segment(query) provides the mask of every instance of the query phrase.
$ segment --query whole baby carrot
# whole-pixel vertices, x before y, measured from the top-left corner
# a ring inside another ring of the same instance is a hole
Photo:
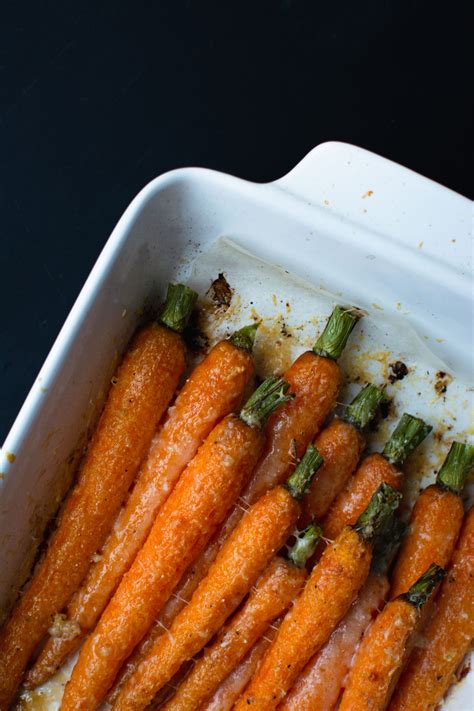
[[[278,711],[331,711],[335,708],[353,659],[354,654],[367,628],[384,606],[390,586],[387,574],[388,569],[397,551],[406,527],[398,518],[394,517],[375,545],[371,572],[349,611],[336,628],[327,642],[308,663],[287,696],[278,707]]]
[[[369,383],[360,391],[341,417],[334,418],[331,422],[314,440],[314,444],[324,459],[324,463],[317,473],[313,480],[309,491],[303,503],[303,513],[299,525],[304,525],[314,519],[319,520],[324,517],[333,501],[346,484],[349,478],[356,468],[365,444],[363,432],[369,423],[375,416],[378,408],[384,397],[383,390]]]
[[[365,458],[343,491],[338,495],[323,522],[325,536],[330,539],[334,539],[340,533],[344,526],[354,524],[358,517],[368,504],[373,493],[382,481],[399,490],[402,483],[402,473],[399,468],[413,451],[426,437],[432,428],[424,423],[421,419],[405,413],[400,420],[381,454],[374,453]]]
[[[180,474],[195,454],[199,446],[220,419],[234,410],[239,404],[244,390],[254,370],[251,351],[258,324],[252,324],[235,333],[230,339],[218,343],[191,374],[169,411],[163,426],[157,434],[139,473],[137,481],[127,502],[120,514],[101,553],[100,559],[92,566],[82,586],[72,598],[67,611],[67,621],[74,625],[75,634],[71,636],[63,635],[50,638],[28,676],[26,686],[32,688],[45,682],[73,651],[79,647],[85,634],[93,629],[109,600],[146,539],[158,510],[170,493]]]
[[[323,530],[311,523],[298,537],[296,542],[289,552],[287,560],[279,556],[273,559],[260,578],[245,604],[224,627],[212,645],[206,649],[179,687],[174,697],[165,706],[166,711],[193,711],[209,699],[214,692],[240,662],[252,647],[266,631],[269,625],[283,613],[297,596],[303,587],[306,578],[305,563],[314,551]]]
[[[153,434],[177,386],[185,367],[185,346],[179,333],[183,330],[195,301],[196,293],[181,285],[169,285],[166,303],[158,323],[153,323],[140,330],[133,340],[118,370],[80,472],[78,481],[67,498],[56,529],[27,589],[21,597],[12,615],[0,634],[0,709],[8,706],[20,682],[25,667],[34,650],[53,621],[54,616],[62,610],[80,584],[89,567],[91,558],[103,544],[149,445]]]
[[[239,417],[230,414],[214,428],[184,471],[170,495],[159,511],[146,541],[104,612],[95,630],[86,640],[66,689],[62,703],[62,710],[94,709],[102,700],[109,689],[121,665],[148,629],[189,563],[205,546],[211,532],[223,518],[258,460],[264,445],[263,425],[272,410],[286,400],[284,393],[289,386],[282,380],[269,379],[261,385],[242,409]]]
[[[451,685],[456,681],[456,671],[471,647],[474,636],[474,615],[473,592],[474,568],[474,506],[466,515],[457,547],[454,553],[451,565],[436,602],[437,611],[425,629],[421,646],[414,649],[396,688],[389,709],[393,711],[434,711],[439,706]]]
[[[421,609],[428,600],[444,575],[444,570],[433,563],[428,569],[410,588],[407,592],[388,603],[370,627],[363,639],[354,660],[339,707],[339,711],[364,711],[369,708],[373,711],[384,711],[387,707],[397,681],[410,652],[414,634],[421,615]]]
[[[134,674],[123,687],[114,705],[114,709],[131,711],[145,708],[152,700],[155,694],[176,672],[184,662],[192,658],[211,638],[240,603],[276,552],[284,543],[298,519],[300,512],[298,501],[302,497],[315,470],[322,460],[316,450],[310,445],[298,467],[283,486],[277,486],[259,499],[248,511],[220,551],[207,576],[201,582],[190,602],[174,620],[168,634],[160,636]]]
[[[318,339],[313,350],[302,354],[287,370],[283,376],[290,384],[290,389],[295,398],[270,417],[265,429],[267,441],[263,455],[242,495],[203,553],[195,560],[166,605],[135,658],[130,660],[124,673],[127,678],[136,669],[136,664],[152,643],[171,623],[174,618],[186,604],[209,569],[219,550],[240,519],[246,506],[253,503],[271,487],[285,480],[291,469],[295,453],[299,456],[314,437],[335,405],[342,380],[342,375],[337,361],[359,316],[354,309],[344,309],[338,306],[333,311],[322,334]]]
[[[391,597],[394,598],[407,591],[414,582],[428,566],[430,562],[435,562],[443,568],[448,564],[452,556],[462,523],[464,513],[461,495],[466,479],[474,465],[474,446],[453,442],[445,461],[438,473],[436,483],[423,490],[416,502],[411,515],[408,534],[403,544],[392,575]]]
[[[249,707],[265,711],[275,709],[295,682],[310,658],[326,643],[336,626],[348,611],[369,573],[374,537],[387,523],[398,505],[401,495],[383,482],[354,527],[345,527],[334,543],[327,547],[318,563],[314,568],[301,594],[290,611],[283,620],[276,638],[268,650],[259,669],[235,706],[236,711],[243,711]]]

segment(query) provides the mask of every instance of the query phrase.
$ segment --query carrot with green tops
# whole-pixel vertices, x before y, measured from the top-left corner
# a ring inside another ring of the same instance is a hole
[[[310,488],[302,502],[302,513],[299,524],[305,525],[311,520],[320,518],[326,513],[333,499],[357,465],[364,442],[362,432],[375,415],[378,407],[384,396],[382,390],[369,384],[360,391],[346,411],[343,419],[336,418],[315,440],[316,449],[324,451],[323,462],[313,478]],[[219,533],[194,564],[175,595],[171,596],[158,617],[157,621],[125,664],[111,694],[108,699],[111,704],[117,697],[118,690],[134,672],[157,638],[166,631],[174,618],[190,599],[201,578],[203,571],[208,569],[214,559],[219,543]]]
[[[267,652],[259,669],[235,706],[236,711],[243,711],[249,707],[266,711],[276,708],[288,692],[311,657],[326,643],[336,626],[348,611],[369,574],[374,538],[388,522],[402,495],[383,482],[373,496],[368,506],[353,527],[345,527],[334,543],[327,547],[318,563],[314,568],[301,594],[290,611],[283,620],[277,636]]]
[[[262,383],[242,409],[239,416],[229,415],[216,425],[182,474],[172,492],[159,511],[147,539],[105,610],[95,630],[86,640],[66,689],[62,703],[63,711],[95,708],[103,700],[122,664],[149,628],[189,563],[205,546],[212,531],[223,519],[261,455],[265,441],[263,426],[270,413],[288,398],[283,394],[289,387],[284,381],[272,378]]]
[[[168,626],[190,599],[200,582],[206,575],[219,550],[239,521],[246,506],[254,503],[259,497],[273,486],[282,482],[290,472],[295,453],[300,456],[314,437],[335,405],[342,381],[342,373],[337,362],[360,315],[353,309],[346,309],[336,306],[312,351],[305,352],[286,370],[283,376],[290,385],[294,398],[271,416],[266,426],[267,443],[263,455],[242,495],[201,556],[194,561],[160,615],[156,623],[143,643],[143,648],[127,664],[123,676],[128,678],[148,648]]]
[[[311,524],[297,536],[297,541],[289,551],[287,560],[279,556],[273,559],[260,578],[245,604],[224,627],[213,644],[207,648],[178,688],[176,694],[165,706],[166,711],[193,711],[209,699],[214,692],[240,662],[252,647],[266,631],[269,625],[285,611],[300,592],[306,579],[305,565],[307,560],[313,553],[322,532],[321,528]]]
[[[473,592],[474,570],[474,506],[467,513],[451,564],[435,604],[437,611],[424,630],[422,646],[415,648],[400,679],[389,707],[390,711],[434,711],[442,701],[451,685],[456,681],[456,671],[471,647],[474,636],[474,611]]]
[[[335,539],[345,526],[354,524],[358,517],[368,504],[372,495],[382,481],[398,490],[401,486],[403,476],[400,468],[407,458],[426,437],[432,428],[424,423],[421,419],[405,413],[402,417],[384,448],[382,454],[376,453],[371,454],[364,459],[345,488],[337,497],[323,521],[325,536],[330,539]]]
[[[0,634],[0,708],[6,708],[12,699],[29,658],[58,613],[64,608],[87,572],[91,557],[102,546],[150,443],[155,430],[176,389],[185,367],[185,346],[179,334],[184,328],[196,298],[196,293],[181,285],[170,285],[165,306],[158,323],[153,323],[140,330],[134,338],[118,370],[80,472],[78,481],[67,498],[57,527],[29,585]]]
[[[217,422],[235,409],[254,370],[251,352],[258,324],[253,324],[238,331],[229,339],[217,344],[191,374],[168,413],[167,418],[154,440],[129,499],[120,514],[101,553],[101,557],[91,568],[82,586],[72,598],[67,611],[67,621],[74,625],[75,635],[49,638],[27,678],[27,687],[32,688],[45,682],[73,651],[79,647],[84,637],[95,625],[117,587],[123,575],[129,568],[148,535],[157,512],[168,496],[180,475]]]
[[[406,662],[413,643],[422,608],[430,598],[445,573],[440,566],[433,564],[410,588],[407,592],[388,603],[373,623],[364,637],[353,662],[339,707],[339,711],[365,711],[369,708],[373,711],[384,711],[387,707],[399,676]]]
[[[292,530],[300,514],[300,506],[298,502],[304,494],[314,472],[322,460],[311,444],[303,458],[284,486],[277,486],[259,499],[249,510],[221,549],[208,574],[200,584],[189,603],[174,620],[168,634],[159,637],[146,657],[121,690],[113,707],[117,711],[144,709],[152,700],[154,696],[171,678],[184,662],[192,658],[212,637],[247,594],[275,553],[283,544]]]
[[[326,515],[333,501],[346,484],[349,478],[356,468],[365,445],[364,430],[375,416],[379,406],[384,398],[383,390],[371,384],[367,384],[357,395],[341,417],[334,418],[331,422],[315,439],[314,444],[325,461],[312,481],[311,487],[303,503],[303,512],[300,525],[304,525],[313,519],[320,520]]]
[[[415,504],[411,515],[408,534],[404,541],[392,575],[391,597],[394,598],[407,591],[414,582],[428,566],[430,562],[435,562],[442,567],[446,566],[451,559],[462,524],[464,512],[461,494],[467,477],[474,466],[474,446],[453,442],[449,452],[437,476],[436,483],[424,489],[419,496]]]
[[[327,642],[308,663],[287,696],[278,707],[278,711],[333,711],[340,696],[346,678],[351,666],[354,654],[366,630],[385,604],[390,587],[387,572],[397,551],[406,527],[398,518],[394,517],[375,546],[371,572],[349,611],[336,628]]]

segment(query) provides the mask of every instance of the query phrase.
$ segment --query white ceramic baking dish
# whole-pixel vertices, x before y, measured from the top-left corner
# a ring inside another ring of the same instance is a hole
[[[63,495],[79,453],[106,390],[116,358],[136,326],[146,305],[161,300],[168,280],[187,278],[192,259],[222,234],[226,234],[258,256],[275,263],[362,306],[377,303],[390,312],[401,302],[412,324],[449,367],[468,378],[472,376],[473,331],[471,266],[472,254],[472,202],[408,170],[357,147],[339,143],[326,143],[312,150],[286,177],[263,186],[204,169],[176,170],[154,180],[143,189],[126,210],[109,239],[69,315],[5,442],[0,459],[0,608],[6,608],[25,579],[45,526]],[[461,684],[447,707],[468,709],[474,683]]]

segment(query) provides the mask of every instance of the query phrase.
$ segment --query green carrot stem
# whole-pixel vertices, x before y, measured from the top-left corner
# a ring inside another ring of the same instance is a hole
[[[353,425],[358,429],[362,431],[375,416],[378,408],[385,398],[384,390],[378,388],[372,384],[367,384],[357,395],[352,402],[347,408],[342,418],[347,422]]]
[[[336,306],[330,316],[323,332],[319,337],[312,351],[317,355],[337,360],[343,352],[349,336],[356,323],[362,315],[354,309],[344,308],[340,306]]]
[[[289,384],[285,380],[272,377],[264,381],[254,392],[240,411],[240,419],[244,421],[248,426],[262,429],[271,413],[283,403],[293,399],[294,395],[284,395],[289,388]]]
[[[375,541],[373,550],[372,569],[376,574],[382,575],[386,575],[390,567],[398,552],[398,550],[407,530],[407,525],[400,519],[396,516],[392,516],[384,530]]]
[[[433,562],[426,571],[411,587],[408,592],[401,595],[400,597],[416,607],[421,608],[428,600],[439,583],[444,577],[446,574],[445,570]]]
[[[310,523],[303,531],[297,532],[295,544],[288,550],[287,557],[297,568],[304,568],[307,562],[314,553],[321,538],[323,533],[322,527],[318,524]]]
[[[311,444],[309,444],[304,455],[299,463],[284,485],[293,498],[297,500],[302,499],[308,489],[314,475],[324,461],[316,448]]]
[[[365,510],[359,517],[354,527],[363,540],[370,541],[382,534],[394,512],[397,508],[401,499],[401,493],[397,491],[392,487],[384,482],[382,482],[371,498],[370,502]]]
[[[158,320],[163,324],[172,330],[178,333],[182,333],[186,326],[195,304],[198,294],[191,289],[181,284],[174,284],[170,283],[168,286],[166,301]]]
[[[438,485],[459,495],[462,491],[468,476],[474,465],[474,446],[463,443],[453,442],[449,452],[441,468],[438,473],[436,481]]]
[[[383,454],[388,461],[395,465],[402,465],[408,457],[419,445],[427,436],[431,432],[432,427],[419,418],[404,412],[398,424],[384,448]]]
[[[259,327],[260,323],[254,323],[244,327],[234,333],[229,339],[232,344],[238,348],[251,352],[253,347],[256,334]]]

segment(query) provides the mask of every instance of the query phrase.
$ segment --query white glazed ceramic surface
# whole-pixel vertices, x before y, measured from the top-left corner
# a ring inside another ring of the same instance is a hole
[[[339,143],[326,143],[314,149],[289,174],[272,184],[258,185],[203,169],[178,170],[157,178],[145,187],[126,210],[96,263],[25,402],[4,445],[0,461],[0,609],[6,606],[28,573],[24,560],[30,561],[45,524],[63,492],[72,456],[93,422],[107,388],[116,358],[132,333],[146,304],[159,302],[169,280],[187,278],[192,260],[220,236],[226,233],[251,252],[335,293],[342,292],[345,300],[368,306],[375,302],[391,313],[398,302],[419,334],[448,367],[471,381],[474,346],[472,310],[472,202],[406,169],[359,148]],[[474,687],[471,674],[445,705],[448,709],[469,710]]]

